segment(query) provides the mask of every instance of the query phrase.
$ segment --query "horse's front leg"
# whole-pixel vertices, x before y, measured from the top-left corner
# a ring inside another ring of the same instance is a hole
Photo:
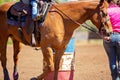
[[[64,50],[66,49],[63,49],[55,51],[54,64],[55,69],[54,72],[54,80],[58,80],[58,74],[60,61],[62,57],[63,53],[64,55]]]
[[[0,55],[1,53],[0,57],[1,63],[3,70],[4,76],[4,80],[10,80],[9,74],[6,66],[7,64],[6,50],[7,46],[8,37],[5,37],[1,38],[0,36]]]
[[[45,79],[45,78],[48,74],[50,72],[54,70],[54,66],[53,55],[53,51],[51,47],[41,47],[43,55],[43,72],[39,77],[38,75],[38,80],[40,80]]]
[[[18,80],[19,74],[18,76],[17,66],[18,58],[18,54],[20,51],[21,47],[20,42],[16,41],[18,40],[13,39],[13,43],[14,53],[13,60],[14,58],[14,69],[13,76],[14,80]]]

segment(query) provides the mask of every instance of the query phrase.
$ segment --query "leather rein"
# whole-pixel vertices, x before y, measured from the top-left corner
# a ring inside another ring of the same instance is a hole
[[[85,28],[99,35],[100,36],[99,30],[98,32],[95,28],[94,28],[88,24],[86,22],[82,24],[74,20],[69,16],[67,15],[62,11],[53,4],[52,5],[52,6],[62,13],[64,15],[69,19],[76,24]],[[106,20],[106,21],[101,24],[105,25],[103,24],[106,23],[109,19]],[[101,26],[100,28],[102,28]]]

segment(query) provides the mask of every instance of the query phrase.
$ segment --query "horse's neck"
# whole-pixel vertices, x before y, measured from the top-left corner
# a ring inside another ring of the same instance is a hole
[[[60,11],[61,10],[64,14],[63,14],[59,11],[57,12],[60,12],[63,17],[63,18],[66,23],[64,24],[68,23],[67,24],[66,26],[71,27],[69,25],[73,26],[73,29],[75,29],[79,26],[73,22],[70,22],[72,21],[68,18],[69,16],[70,17],[71,19],[80,23],[81,24],[85,22],[86,20],[90,19],[90,18],[92,15],[98,4],[98,2],[87,2],[83,1],[85,2],[79,1],[77,2],[72,2],[64,3],[56,5],[57,9],[58,7]],[[66,17],[65,15],[67,15],[68,17]]]

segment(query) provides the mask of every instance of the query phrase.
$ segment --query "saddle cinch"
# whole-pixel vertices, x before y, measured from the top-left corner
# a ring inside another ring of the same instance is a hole
[[[43,12],[43,17],[37,21],[37,23],[39,23],[37,26],[36,23],[35,21],[33,21],[31,13],[31,6],[23,3],[22,2],[18,2],[14,4],[10,7],[10,8],[7,13],[8,22],[7,23],[11,25],[18,26],[18,30],[19,29],[22,29],[23,25],[25,27],[27,27],[25,31],[29,34],[33,35],[33,37],[35,33],[36,35],[36,31],[39,32],[37,34],[38,38],[39,37],[41,36],[39,35],[38,34],[40,34],[39,30],[37,30],[35,30],[39,28],[36,28],[40,26],[38,25],[42,26],[41,25],[44,21],[48,11],[50,7],[50,3],[44,3],[44,6],[41,6],[43,7],[38,9]],[[24,37],[22,36],[24,36],[21,30],[20,30],[20,34],[23,42],[24,40],[25,42],[26,43],[27,43]],[[35,43],[36,45],[35,40],[32,36],[31,41],[32,39],[31,43],[33,46]],[[39,41],[41,40],[39,39],[38,39]]]

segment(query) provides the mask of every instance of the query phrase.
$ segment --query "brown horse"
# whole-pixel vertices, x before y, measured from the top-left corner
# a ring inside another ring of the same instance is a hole
[[[90,1],[91,2],[86,1],[70,2],[66,3],[54,4],[53,5],[48,13],[44,23],[44,27],[40,27],[41,39],[40,43],[36,40],[37,43],[36,46],[40,46],[43,54],[43,60],[44,66],[43,73],[39,76],[37,78],[38,80],[42,80],[49,72],[54,70],[54,80],[57,80],[57,77],[59,68],[59,64],[61,57],[64,53],[66,46],[71,38],[73,33],[75,29],[79,27],[79,25],[75,23],[83,24],[86,20],[91,20],[92,22],[98,29],[100,31],[104,28],[108,34],[109,33],[112,32],[111,24],[107,12],[108,4],[105,0],[101,0],[96,2]],[[9,75],[6,66],[6,60],[7,62],[6,53],[7,41],[9,36],[11,36],[13,42],[14,54],[14,71],[13,76],[14,74],[14,80],[17,80],[18,78],[17,66],[18,54],[20,50],[20,42],[22,42],[25,44],[22,40],[18,32],[18,27],[6,24],[6,19],[7,21],[6,14],[7,11],[13,3],[6,3],[0,6],[0,47],[0,58],[3,69],[4,76],[4,80],[10,80],[9,77]],[[26,40],[30,45],[31,39],[31,35],[28,35],[24,29],[23,28],[23,32]],[[53,49],[55,53],[54,60],[53,58]]]

